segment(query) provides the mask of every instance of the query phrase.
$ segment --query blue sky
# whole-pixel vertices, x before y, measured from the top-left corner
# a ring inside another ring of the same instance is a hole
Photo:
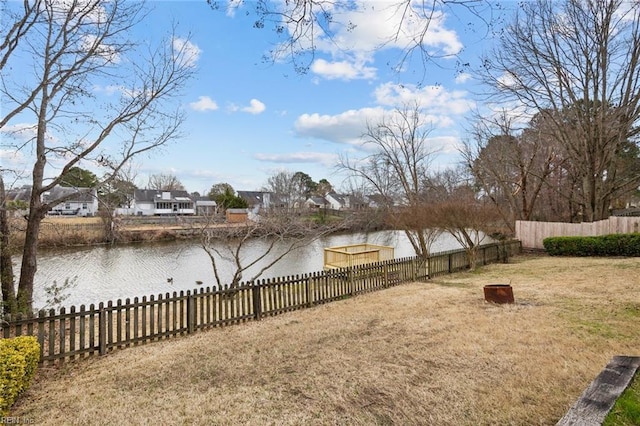
[[[317,181],[325,177],[338,189],[344,183],[334,166],[339,155],[355,158],[368,154],[360,138],[368,121],[375,122],[386,111],[390,111],[406,102],[418,101],[433,124],[430,145],[440,151],[434,166],[446,167],[458,161],[457,149],[465,134],[465,127],[471,111],[477,107],[479,87],[470,73],[457,73],[455,65],[457,59],[475,64],[483,50],[490,46],[491,37],[483,37],[486,27],[469,13],[457,8],[457,14],[443,13],[432,20],[428,49],[437,54],[460,54],[427,65],[426,69],[416,61],[404,63],[400,72],[392,69],[402,55],[402,41],[376,49],[394,28],[398,18],[390,12],[393,1],[356,2],[366,8],[336,11],[334,39],[339,41],[340,50],[320,37],[318,50],[307,75],[298,75],[289,62],[263,63],[262,56],[278,42],[271,28],[253,29],[254,16],[246,16],[251,4],[215,11],[203,0],[149,1],[150,14],[131,36],[137,40],[159,40],[176,24],[178,41],[188,40],[197,75],[189,84],[179,101],[186,114],[182,137],[152,154],[139,157],[133,163],[138,172],[137,184],[144,188],[151,173],[174,173],[189,191],[207,192],[214,183],[228,182],[237,190],[256,190],[265,185],[268,177],[279,170],[303,171]],[[348,21],[356,25],[351,31],[345,31],[337,24]]]

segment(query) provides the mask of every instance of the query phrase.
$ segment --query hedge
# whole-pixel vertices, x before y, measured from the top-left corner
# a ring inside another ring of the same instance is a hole
[[[633,257],[640,256],[640,233],[633,233],[631,234],[613,234],[601,236],[592,236],[582,237],[578,236],[564,237],[548,237],[543,240],[543,244],[546,251],[549,255],[556,256],[620,256]]]
[[[28,388],[35,373],[38,365],[40,354],[40,347],[35,337],[31,336],[20,336],[14,338],[4,339],[0,339],[0,414],[4,416],[8,415],[9,410],[20,394]]]

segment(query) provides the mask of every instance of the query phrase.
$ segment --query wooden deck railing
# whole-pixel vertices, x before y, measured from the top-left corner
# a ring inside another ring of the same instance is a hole
[[[411,257],[335,270],[255,281],[234,287],[208,288],[170,294],[121,300],[66,309],[41,311],[34,317],[23,318],[19,315],[14,319],[7,317],[2,326],[2,337],[6,338],[21,335],[35,335],[41,345],[41,362],[52,363],[98,354],[103,354],[116,349],[193,333],[198,330],[230,325],[305,308],[408,282],[428,279],[432,277],[469,268],[466,252],[460,250],[435,254],[426,259]],[[519,240],[481,246],[477,265],[505,261],[521,248]]]

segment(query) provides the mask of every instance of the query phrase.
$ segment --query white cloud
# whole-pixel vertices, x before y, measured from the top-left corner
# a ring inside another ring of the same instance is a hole
[[[384,114],[384,108],[364,108],[357,110],[349,110],[337,115],[305,114],[299,116],[294,125],[294,130],[297,136],[322,139],[334,142],[357,145],[361,143],[361,136],[366,130],[367,122],[375,122],[382,118]]]
[[[7,125],[0,129],[0,133],[20,141],[28,141],[32,139],[35,139],[37,131],[37,124],[33,123],[15,123],[17,124]]]
[[[427,144],[435,151],[441,154],[458,154],[462,146],[460,139],[456,136],[438,136],[427,138]]]
[[[174,60],[183,65],[189,67],[195,67],[202,51],[199,47],[190,41],[186,39],[175,37],[172,42],[174,51]]]
[[[120,63],[120,56],[118,51],[112,46],[105,44],[99,43],[97,38],[95,35],[87,34],[82,37],[81,44],[81,49],[87,52],[94,52],[90,54],[103,60],[107,63],[116,64]]]
[[[230,17],[234,17],[237,10],[244,4],[244,0],[228,0],[226,10],[226,15]]]
[[[331,56],[332,61],[319,62],[312,67],[312,71],[326,78],[348,78],[354,70],[359,70],[358,78],[374,78],[376,69],[367,65],[372,63],[376,54],[385,50],[395,50],[406,51],[417,43],[431,55],[445,57],[455,55],[461,51],[463,46],[455,30],[446,27],[446,15],[441,11],[432,9],[435,2],[424,2],[412,1],[408,3],[409,9],[405,9],[392,2],[383,2],[372,0],[365,0],[357,2],[333,3],[329,6],[331,17],[327,33],[316,35],[314,41],[317,52],[322,52]],[[311,49],[312,45],[303,45],[303,48]],[[326,64],[334,64],[329,69]],[[289,31],[293,31],[293,24]],[[348,64],[354,69],[349,69]],[[292,2],[290,7],[296,4]],[[298,40],[303,43],[303,39]]]
[[[464,114],[473,108],[475,104],[473,101],[467,98],[468,93],[465,91],[450,91],[441,86],[427,86],[420,88],[413,85],[403,85],[392,83],[386,83],[377,87],[374,93],[377,103],[387,106],[397,107],[402,105],[416,103],[429,112],[435,112],[439,114]]]
[[[205,112],[203,111],[213,111],[219,108],[216,102],[207,96],[199,96],[198,101],[190,103],[189,105],[193,110]]]
[[[258,153],[254,155],[254,158],[260,161],[266,162],[286,164],[299,163],[318,163],[330,167],[332,167],[336,165],[338,158],[337,154],[314,152],[292,152],[294,153],[275,154]]]
[[[339,61],[329,62],[323,59],[316,59],[311,66],[311,71],[320,76],[330,80],[335,79],[349,80],[358,79],[373,79],[376,75],[376,68],[366,66],[364,63],[353,63],[346,61]]]
[[[249,106],[245,107],[244,106],[241,110],[248,113],[256,115],[261,113],[265,111],[267,109],[266,108],[265,104],[260,101],[256,99],[251,99],[250,104]]]
[[[456,76],[455,81],[456,83],[461,84],[466,82],[472,78],[471,74],[467,73],[461,73]]]
[[[25,157],[21,151],[10,149],[0,149],[0,163],[4,165],[23,165],[25,161]]]

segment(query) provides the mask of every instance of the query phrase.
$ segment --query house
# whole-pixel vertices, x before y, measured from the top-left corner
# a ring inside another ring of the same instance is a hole
[[[6,191],[5,195],[7,212],[10,217],[17,217],[27,215],[31,194],[31,186],[25,185],[19,188],[11,189]]]
[[[350,196],[334,193],[336,192],[331,192],[326,195],[325,198],[329,205],[329,208],[335,210],[344,210],[350,208],[349,197]]]
[[[93,216],[98,214],[98,200],[96,188],[87,188],[65,187],[57,185],[50,190],[43,193],[42,198],[42,203],[52,203],[53,207],[48,212],[49,215],[86,216]]]
[[[372,194],[367,196],[369,201],[368,206],[374,208],[379,208],[391,206],[397,206],[402,203],[395,201],[390,197],[380,194]]]
[[[326,208],[329,206],[329,202],[324,198],[322,197],[312,196],[305,201],[305,207],[309,208],[310,209],[315,209]]]
[[[271,200],[271,192],[251,191],[237,191],[237,196],[243,199],[247,202],[249,211],[257,214],[260,210],[264,210],[268,209],[272,207]]]
[[[139,216],[166,215],[195,215],[195,206],[187,191],[179,190],[168,191],[148,189],[136,189],[134,193],[133,210],[133,214]]]

